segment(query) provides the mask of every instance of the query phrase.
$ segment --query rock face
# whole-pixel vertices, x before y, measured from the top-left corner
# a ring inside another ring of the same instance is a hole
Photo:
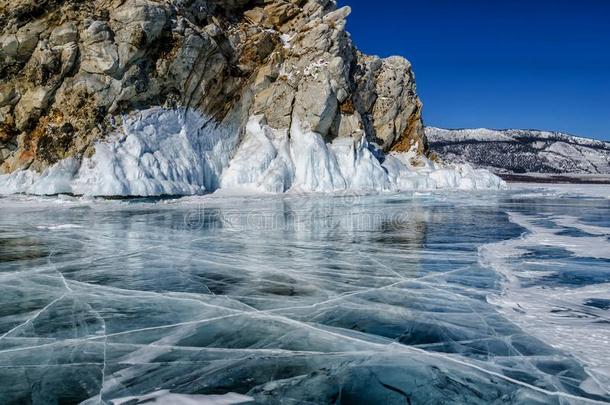
[[[452,130],[427,127],[426,132],[431,151],[449,163],[467,163],[476,167],[488,169],[499,174],[520,174],[531,173],[554,174],[604,175],[610,175],[610,143],[578,137],[556,132],[529,130],[508,130],[468,129]]]
[[[384,151],[406,151],[414,149],[425,154],[427,146],[421,118],[421,104],[416,94],[414,78],[409,61],[398,57],[383,59],[363,55],[354,46],[345,28],[349,7],[338,8],[332,0],[165,0],[101,0],[86,2],[71,0],[1,0],[0,9],[0,174],[27,168],[38,172],[63,159],[92,156],[94,144],[119,126],[125,114],[155,106],[197,109],[215,125],[229,124],[243,133],[250,116],[261,116],[270,128],[289,130],[296,119],[304,127],[319,134],[328,142],[338,138],[365,138]]]

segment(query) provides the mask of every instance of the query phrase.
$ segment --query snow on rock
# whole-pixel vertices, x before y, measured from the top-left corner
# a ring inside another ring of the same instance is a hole
[[[500,173],[597,174],[610,175],[610,143],[568,135],[563,133],[532,130],[508,130],[468,129],[452,130],[429,127],[425,129],[431,150],[449,163],[466,163]]]
[[[242,140],[237,129],[220,128],[195,111],[188,109],[171,110],[156,107],[124,118],[123,126],[117,133],[97,144],[93,157],[80,160],[72,158],[60,162],[39,174],[29,171],[22,171],[0,177],[0,194],[24,193],[46,195],[65,193],[95,196],[134,196],[193,195],[220,189],[278,193],[284,192],[389,191],[447,188],[469,190],[504,188],[504,182],[485,170],[475,170],[467,165],[441,165],[420,157],[414,166],[415,152],[395,153],[383,156],[366,141],[365,137],[339,138],[327,145],[320,136],[295,119],[290,130],[276,130],[267,125],[262,116],[250,117]]]

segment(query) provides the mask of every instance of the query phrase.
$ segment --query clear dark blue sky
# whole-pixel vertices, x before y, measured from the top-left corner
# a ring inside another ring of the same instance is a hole
[[[353,9],[348,21],[348,29],[359,48],[366,53],[383,56],[400,55],[407,57],[414,66],[419,94],[424,103],[424,118],[427,125],[454,128],[475,127],[545,129],[561,131],[594,138],[610,140],[610,0],[339,0],[339,5],[350,5]]]

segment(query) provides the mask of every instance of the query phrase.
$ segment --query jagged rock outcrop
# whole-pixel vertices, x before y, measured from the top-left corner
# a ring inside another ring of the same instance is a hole
[[[414,77],[409,62],[399,57],[384,59],[364,55],[357,51],[345,29],[349,7],[339,8],[331,0],[165,0],[99,0],[87,2],[72,0],[1,0],[0,10],[0,174],[23,169],[39,171],[65,158],[92,156],[95,141],[102,139],[120,124],[124,114],[154,106],[196,109],[215,124],[230,123],[233,128],[243,131],[250,116],[262,116],[267,125],[276,129],[289,129],[294,119],[329,141],[339,137],[359,139],[364,136],[385,151],[407,151],[415,146],[421,154],[427,149],[421,118],[421,104],[416,94]]]

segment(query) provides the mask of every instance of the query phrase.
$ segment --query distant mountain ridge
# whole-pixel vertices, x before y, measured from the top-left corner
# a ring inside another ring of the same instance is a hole
[[[425,131],[432,151],[445,161],[453,163],[469,163],[475,167],[486,168],[498,174],[520,174],[533,173],[559,175],[610,175],[610,142],[584,138],[563,133],[537,130],[519,130],[511,129],[503,130],[481,129],[446,129],[427,127]]]

